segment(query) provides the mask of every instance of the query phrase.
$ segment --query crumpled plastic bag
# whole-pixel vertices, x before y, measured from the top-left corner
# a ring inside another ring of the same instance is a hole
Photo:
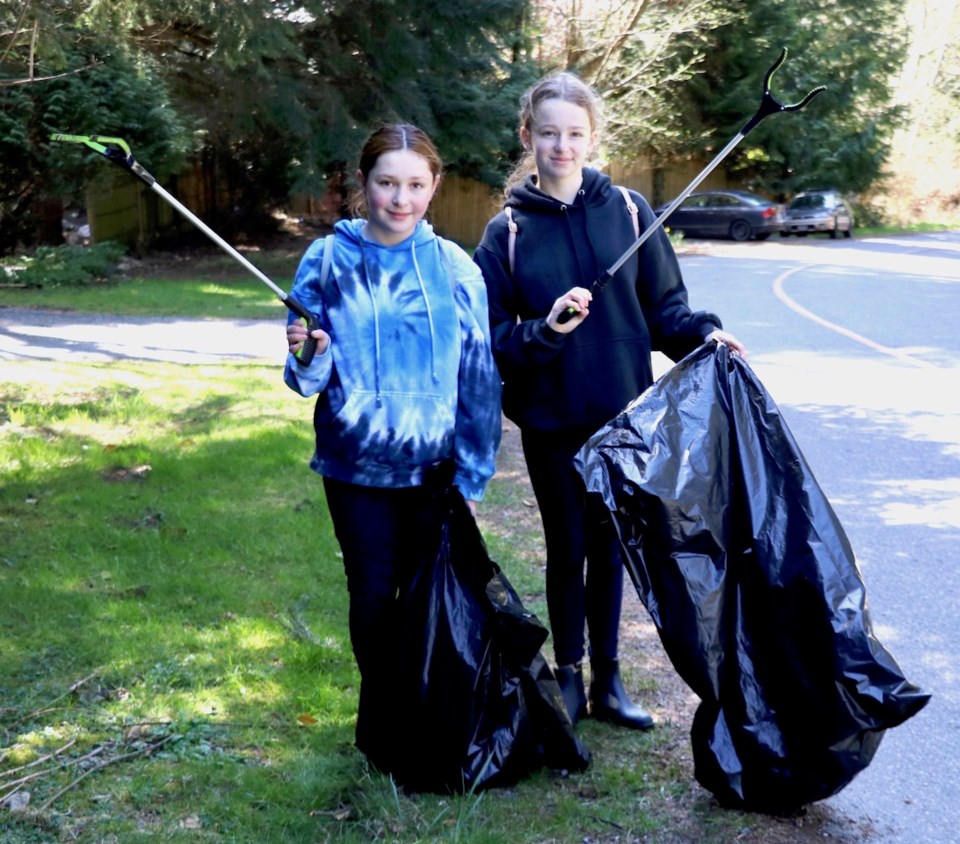
[[[491,560],[479,530],[460,493],[452,487],[446,491],[450,514],[443,527],[439,550],[432,565],[424,566],[401,601],[401,662],[396,699],[397,723],[393,758],[385,765],[398,783],[413,791],[466,793],[483,788],[507,785],[544,766],[582,772],[590,763],[590,753],[575,736],[556,680],[540,650],[549,633],[533,613],[528,611],[497,564]]]
[[[706,344],[685,358],[586,443],[575,460],[589,491],[600,494],[612,514],[623,546],[625,565],[676,670],[701,700],[691,730],[696,780],[726,805],[760,811],[788,811],[837,793],[871,762],[886,729],[899,725],[923,708],[930,696],[906,680],[896,662],[873,634],[863,581],[845,532],[809,469],[776,405],[743,359],[721,345]]]

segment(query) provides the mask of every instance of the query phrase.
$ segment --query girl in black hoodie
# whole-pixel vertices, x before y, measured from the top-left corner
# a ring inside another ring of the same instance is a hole
[[[541,80],[521,97],[520,137],[527,153],[508,183],[505,209],[490,221],[474,257],[487,284],[493,350],[504,384],[503,411],[520,429],[526,463],[541,514],[547,550],[546,595],[560,685],[573,722],[587,714],[632,729],[649,729],[654,723],[652,716],[626,697],[618,666],[618,637],[623,588],[623,567],[614,527],[601,502],[588,495],[572,460],[585,441],[653,382],[651,351],[657,349],[676,361],[706,341],[724,342],[741,355],[746,351],[713,314],[691,311],[675,253],[661,228],[621,268],[594,303],[589,288],[656,217],[640,194],[629,192],[630,203],[606,175],[584,165],[595,146],[601,118],[598,97],[572,73],[556,73]],[[589,710],[582,670],[587,626],[591,671]],[[560,314],[573,310],[573,318],[561,324]]]

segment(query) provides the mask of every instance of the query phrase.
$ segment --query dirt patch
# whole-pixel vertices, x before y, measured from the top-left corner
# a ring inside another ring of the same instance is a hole
[[[870,841],[874,830],[870,819],[851,819],[836,812],[824,803],[817,803],[789,816],[774,816],[723,809],[706,790],[696,784],[689,732],[699,699],[679,677],[662,646],[655,626],[631,585],[627,586],[622,614],[620,659],[628,689],[633,697],[655,714],[660,724],[659,730],[672,734],[656,751],[665,756],[662,763],[690,785],[680,798],[666,799],[649,811],[664,820],[664,831],[649,839],[627,839],[620,831],[603,838],[590,837],[591,844],[631,844],[648,840],[663,844],[691,844],[704,840],[704,831],[711,827],[710,815],[726,814],[727,824],[736,826],[735,841],[756,844],[811,844],[832,841],[860,844]],[[498,482],[517,485],[509,499],[521,502],[519,517],[515,505],[500,513],[482,504],[479,520],[493,526],[499,535],[536,536],[531,545],[521,545],[516,549],[519,557],[527,562],[545,559],[539,528],[539,515],[523,459],[518,428],[505,419],[497,470]]]

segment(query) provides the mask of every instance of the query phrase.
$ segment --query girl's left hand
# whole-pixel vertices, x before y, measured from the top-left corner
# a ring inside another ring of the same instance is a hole
[[[745,346],[734,336],[720,329],[716,329],[705,338],[705,342],[715,341],[728,346],[734,353],[738,354],[746,360],[747,354]]]
[[[296,320],[287,326],[286,332],[289,352],[295,355],[299,352],[307,336],[307,331],[306,327],[301,320]],[[330,341],[330,335],[321,329],[316,329],[310,333],[313,338],[317,340],[317,344],[316,353],[321,355],[325,353]]]

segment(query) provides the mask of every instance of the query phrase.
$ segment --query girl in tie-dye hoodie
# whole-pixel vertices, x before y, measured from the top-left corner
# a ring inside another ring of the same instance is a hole
[[[320,279],[327,239],[316,240],[302,259],[291,294],[315,316],[316,356],[305,366],[297,356],[308,331],[292,316],[286,330],[290,351],[283,378],[301,396],[317,396],[314,415],[316,450],[310,466],[321,475],[334,528],[342,551],[350,598],[350,635],[362,679],[356,745],[374,762],[389,758],[390,737],[402,728],[395,723],[391,671],[397,660],[390,647],[396,640],[397,601],[423,561],[436,553],[444,510],[431,479],[451,476],[473,511],[492,475],[501,431],[500,382],[490,347],[486,289],[479,269],[458,246],[437,236],[423,217],[443,174],[440,158],[430,138],[413,126],[392,123],[373,132],[363,148],[357,173],[366,217],[337,222],[326,280]]]

